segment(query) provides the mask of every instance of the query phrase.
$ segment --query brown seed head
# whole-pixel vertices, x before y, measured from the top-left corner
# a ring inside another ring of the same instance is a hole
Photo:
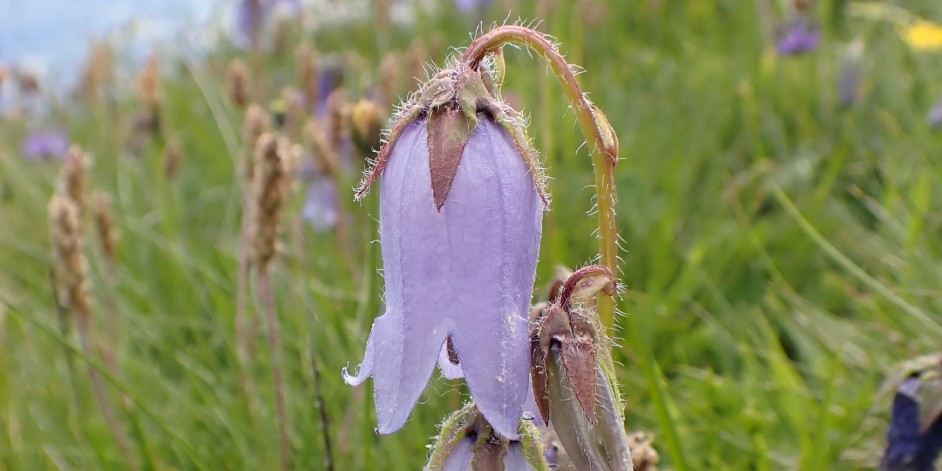
[[[267,129],[269,120],[268,115],[264,109],[260,106],[255,104],[251,104],[246,112],[243,128],[244,136],[242,163],[242,173],[246,182],[252,181],[254,172],[254,164],[253,153],[258,140]]]
[[[93,212],[96,230],[101,248],[106,259],[111,263],[115,263],[118,237],[118,233],[115,227],[111,209],[112,205],[112,199],[107,193],[101,192],[95,192],[92,197]]]
[[[297,47],[296,58],[298,66],[298,77],[299,87],[304,94],[304,102],[307,109],[311,110],[315,107],[317,99],[317,78],[319,59],[316,51],[306,43],[303,43]]]
[[[287,197],[288,180],[287,176],[290,145],[285,139],[266,132],[259,138],[256,148],[256,169],[253,186],[255,202],[254,206],[253,243],[254,259],[261,272],[265,272],[279,250],[278,243],[281,216]]]
[[[56,195],[51,201],[49,207],[51,245],[53,269],[55,280],[55,288],[58,292],[59,299],[72,315],[86,320],[90,315],[91,305],[86,283],[86,270],[87,262],[85,258],[79,207],[69,198]]]
[[[322,172],[333,177],[338,175],[339,169],[339,155],[336,149],[331,143],[323,120],[311,120],[306,127],[306,136],[311,144],[312,152],[316,161],[316,167]]]
[[[40,85],[38,77],[31,72],[22,70],[15,70],[14,74],[20,93],[25,95],[29,95],[38,93],[40,89]]]
[[[345,91],[342,87],[331,92],[327,99],[327,131],[329,140],[334,149],[339,149],[341,143],[349,131],[346,125],[347,121],[346,117],[349,113],[349,105],[346,100],[346,95]]]
[[[235,59],[230,64],[228,71],[228,84],[229,96],[231,100],[237,107],[241,108],[245,107],[249,100],[250,94],[250,89],[249,70],[245,63],[240,59]]]
[[[399,85],[402,67],[401,62],[402,59],[398,53],[394,51],[389,51],[383,58],[380,65],[378,74],[380,79],[379,86],[380,96],[379,101],[385,107],[392,107],[396,101],[396,97],[400,90]]]
[[[157,55],[152,55],[148,60],[135,82],[135,87],[138,95],[141,102],[149,107],[156,107],[160,99],[160,65]]]
[[[659,454],[652,445],[653,440],[653,436],[644,432],[635,432],[628,437],[628,442],[632,455],[633,466],[636,471],[656,471],[656,465],[660,459]]]
[[[65,162],[61,170],[59,185],[59,193],[68,197],[76,206],[80,215],[84,214],[86,210],[86,197],[85,199],[90,158],[78,146],[74,145],[68,150]]]
[[[164,151],[164,172],[167,177],[170,178],[174,177],[179,169],[180,164],[182,160],[182,149],[179,141],[177,138],[173,138],[166,147]]]
[[[92,101],[102,99],[113,75],[114,60],[112,51],[108,43],[101,41],[96,41],[92,46],[91,53],[86,63],[82,72],[81,87],[81,93],[86,100]]]

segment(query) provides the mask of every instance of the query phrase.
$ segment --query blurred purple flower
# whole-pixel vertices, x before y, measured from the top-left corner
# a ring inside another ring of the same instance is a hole
[[[373,375],[379,433],[391,433],[402,427],[426,385],[449,337],[473,398],[485,418],[500,435],[514,439],[528,392],[530,359],[527,320],[540,242],[543,203],[530,168],[505,128],[482,116],[460,157],[446,200],[437,208],[430,161],[428,120],[422,117],[404,126],[393,145],[382,175],[380,202],[380,229],[385,281],[386,312],[375,320],[358,374],[344,376],[348,384],[357,385]],[[443,176],[436,171],[437,184]]]
[[[64,132],[53,130],[51,131],[42,131],[29,134],[22,143],[21,152],[26,158],[33,160],[60,160],[64,158],[68,150],[70,143],[68,136]]]
[[[893,401],[891,422],[887,434],[887,446],[880,467],[880,471],[932,471],[936,469],[934,463],[942,447],[942,421],[937,418],[924,431],[921,426],[920,409],[920,395],[921,381],[918,376],[912,376],[904,381],[897,390]]]
[[[343,85],[344,73],[344,66],[341,60],[338,58],[329,57],[324,63],[323,68],[317,79],[317,94],[319,95],[312,100],[316,103],[316,108],[312,112],[317,116],[323,116],[327,114],[328,108],[328,99],[332,93]]]
[[[846,47],[842,53],[840,74],[838,84],[838,92],[839,104],[844,107],[849,107],[855,104],[858,100],[861,92],[860,90],[863,73],[862,60],[864,49],[864,43],[860,40],[856,40]]]
[[[816,49],[820,43],[821,39],[821,33],[820,28],[814,25],[806,19],[801,17],[791,20],[785,28],[779,34],[776,45],[776,49],[779,55],[788,56],[810,52]]]
[[[934,128],[942,127],[942,99],[941,99],[935,103],[928,113],[926,117],[927,122]]]
[[[272,14],[280,7],[293,11],[300,9],[300,0],[239,0],[235,12],[233,36],[236,43],[243,47],[252,45],[253,41],[259,39],[262,31]]]
[[[337,224],[339,216],[339,208],[335,183],[329,176],[321,175],[310,180],[308,191],[301,213],[302,219],[309,223],[315,231],[321,232],[332,228]]]
[[[454,4],[460,11],[465,12],[469,12],[477,8],[484,9],[488,8],[492,2],[491,0],[454,0]]]

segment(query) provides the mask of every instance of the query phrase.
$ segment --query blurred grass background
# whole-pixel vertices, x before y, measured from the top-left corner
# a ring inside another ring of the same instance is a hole
[[[822,47],[803,56],[777,56],[763,30],[755,2],[736,0],[641,1],[559,0],[546,2],[497,0],[489,9],[462,14],[445,1],[434,11],[417,10],[412,24],[384,23],[371,16],[306,32],[288,23],[287,47],[261,56],[265,97],[271,99],[297,80],[294,46],[304,41],[324,56],[344,57],[347,99],[375,95],[381,60],[396,52],[400,94],[410,89],[414,57],[441,64],[450,47],[464,47],[478,24],[509,18],[542,19],[539,29],[557,37],[570,60],[588,70],[579,79],[619,133],[622,158],[617,170],[624,292],[615,354],[627,408],[627,428],[654,432],[662,469],[847,470],[874,469],[883,450],[890,396],[879,392],[884,379],[903,360],[938,349],[942,274],[942,168],[937,156],[942,138],[924,118],[942,91],[940,55],[907,47],[891,18],[856,14],[863,2],[816,1],[810,14],[824,30]],[[98,341],[115,349],[121,373],[106,380],[139,467],[154,470],[276,469],[278,448],[267,345],[260,327],[247,373],[258,388],[256,398],[244,394],[236,355],[234,317],[242,192],[238,177],[242,112],[226,98],[226,67],[235,56],[251,60],[247,52],[223,45],[200,61],[172,61],[161,70],[163,132],[179,141],[182,159],[176,176],[163,173],[164,139],[149,140],[135,156],[126,150],[133,117],[142,106],[134,94],[54,105],[46,118],[93,155],[92,186],[111,193],[120,237],[115,300],[122,324],[118,338],[104,337],[106,279],[93,235],[88,236]],[[297,218],[305,191],[302,184],[286,217],[285,252],[274,268],[295,469],[325,469],[325,423],[336,469],[420,469],[438,423],[468,395],[462,383],[434,378],[405,428],[389,437],[375,434],[371,384],[355,389],[343,385],[340,370],[358,364],[381,299],[375,271],[375,193],[360,207],[346,191],[342,202],[357,248],[346,257],[334,232],[316,233]],[[28,160],[18,154],[29,120],[8,115],[0,129],[0,470],[129,469],[94,400],[84,369],[87,361],[106,371],[100,359],[82,356],[73,333],[60,332],[50,285],[46,209],[59,167],[55,162]],[[547,214],[536,295],[559,264],[576,267],[592,260],[595,250],[590,161],[556,81],[542,64],[522,51],[507,49],[507,79],[504,90],[532,116],[530,129],[552,178],[553,210]],[[838,93],[842,53],[854,39],[864,42],[858,98],[851,106],[841,106]],[[942,4],[928,0],[904,2],[912,13],[942,22]],[[783,2],[773,11],[784,24],[789,7]],[[349,170],[344,188],[351,188],[359,175]],[[262,320],[253,297],[253,318]]]

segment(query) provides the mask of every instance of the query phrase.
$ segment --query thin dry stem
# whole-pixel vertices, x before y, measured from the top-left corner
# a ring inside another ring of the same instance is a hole
[[[271,350],[271,362],[272,376],[275,396],[279,435],[279,469],[283,471],[287,470],[289,466],[291,447],[287,431],[288,429],[285,392],[283,382],[280,335],[275,303],[271,282],[271,274],[266,271],[258,271],[258,285],[259,295],[264,306],[267,322],[268,338]]]
[[[54,288],[56,292],[57,303],[62,302],[66,312],[75,320],[82,348],[86,356],[90,359],[94,357],[90,332],[91,310],[91,301],[87,287],[87,262],[84,251],[84,240],[82,236],[82,226],[78,207],[71,198],[57,195],[51,199],[49,210],[52,251]],[[133,460],[127,440],[118,422],[113,408],[97,370],[90,363],[88,369],[96,398],[105,420],[128,466],[132,469],[138,469],[137,463]]]
[[[249,101],[251,87],[249,77],[249,70],[245,63],[240,59],[235,59],[230,65],[228,71],[228,92],[230,100],[239,108],[245,107]]]
[[[118,370],[115,352],[115,345],[120,333],[119,319],[115,294],[117,282],[116,273],[116,257],[118,234],[114,224],[111,208],[111,198],[107,193],[97,192],[92,196],[93,213],[98,239],[104,258],[104,265],[106,284],[107,336],[112,344],[103,350],[106,362],[113,374],[117,374]]]

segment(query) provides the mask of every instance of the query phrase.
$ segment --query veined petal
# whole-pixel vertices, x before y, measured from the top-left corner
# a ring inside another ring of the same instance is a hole
[[[500,435],[515,439],[529,383],[529,344],[527,320],[540,241],[543,204],[527,165],[506,130],[483,115],[467,145],[446,200],[437,209],[433,193],[429,159],[428,132],[424,117],[402,127],[381,179],[380,226],[387,312],[376,320],[363,369],[355,380],[373,373],[380,434],[393,432],[403,425],[441,355],[446,338],[450,336],[461,365],[440,362],[446,376],[454,377],[463,373],[473,397],[485,418]]]
[[[460,228],[448,234],[448,244],[451,248],[450,264],[447,276],[455,286],[449,312],[456,326],[452,337],[470,391],[481,412],[499,434],[514,439],[529,384],[529,340],[527,322],[540,240],[543,205],[526,164],[506,130],[483,116],[466,148],[462,161],[441,214],[451,227]]]

